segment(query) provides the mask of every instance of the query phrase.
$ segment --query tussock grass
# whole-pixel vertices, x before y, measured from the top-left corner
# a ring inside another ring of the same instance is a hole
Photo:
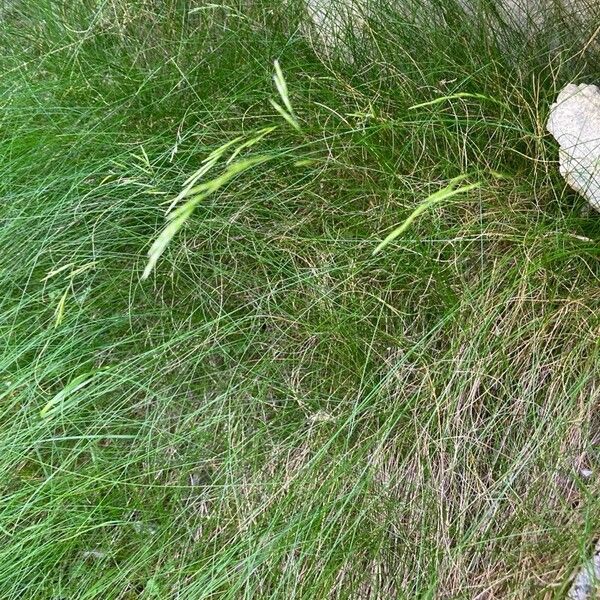
[[[109,0],[104,2],[32,0],[10,3],[0,16],[0,187],[1,191],[0,430],[0,598],[546,598],[563,596],[571,570],[588,554],[600,526],[598,475],[598,351],[600,303],[597,217],[580,213],[584,201],[566,189],[556,170],[557,149],[543,131],[549,104],[562,84],[597,77],[599,53],[592,36],[599,13],[576,25],[560,12],[527,38],[489,2],[472,3],[467,11],[454,1],[377,3],[339,53],[319,47],[299,3]],[[375,255],[376,247],[407,218],[412,223]],[[450,202],[425,202],[456,190]]]

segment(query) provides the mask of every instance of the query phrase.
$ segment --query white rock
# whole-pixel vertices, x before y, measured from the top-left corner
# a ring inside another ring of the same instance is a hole
[[[345,35],[350,31],[358,32],[363,24],[362,12],[365,8],[365,0],[306,0],[306,8],[310,19],[315,27],[319,42],[322,50],[329,54],[338,49],[347,60],[351,60],[349,51],[344,42]]]
[[[593,600],[593,598],[597,598],[596,594],[598,591],[598,583],[600,580],[600,541],[596,545],[593,556],[584,564],[576,574],[567,596],[567,600]]]
[[[495,0],[492,4],[494,11],[499,17],[499,22],[504,22],[521,32],[524,36],[537,35],[545,26],[554,22],[559,14],[561,19],[566,19],[574,26],[581,26],[582,42],[589,39],[592,32],[588,31],[589,27],[596,27],[598,12],[592,0],[556,0],[552,4],[546,0]],[[322,46],[329,52],[343,43],[343,34],[350,27],[356,32],[360,31],[364,23],[364,16],[370,13],[371,0],[304,0],[309,18],[313,24]],[[431,0],[388,0],[389,6],[408,19],[419,21],[424,20],[430,23],[434,9]],[[474,0],[458,0],[457,4],[462,7],[466,14],[475,17],[478,12],[478,2]],[[494,29],[494,20],[487,22]]]
[[[556,103],[552,105],[547,127],[549,132],[553,135],[560,145],[559,153],[560,171],[570,186],[584,196],[593,208],[600,211],[600,91],[597,86],[584,84],[578,85],[569,84],[560,92]]]

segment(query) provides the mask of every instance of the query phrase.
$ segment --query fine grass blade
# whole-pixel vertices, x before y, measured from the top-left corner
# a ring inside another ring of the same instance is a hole
[[[93,379],[95,375],[94,371],[84,373],[76,377],[70,382],[48,402],[44,406],[40,412],[40,417],[44,419],[49,418],[61,410],[64,406],[67,400],[69,399],[78,391],[89,384]]]

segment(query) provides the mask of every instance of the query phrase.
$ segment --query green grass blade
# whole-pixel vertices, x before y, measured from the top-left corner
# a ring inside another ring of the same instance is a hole
[[[475,99],[488,101],[508,108],[506,104],[496,99],[482,94],[463,92],[439,97],[429,101],[410,106],[407,110],[414,110],[426,107],[434,106],[445,102],[449,102],[456,99]]]
[[[40,412],[40,417],[46,419],[51,417],[62,410],[66,401],[70,399],[75,393],[90,384],[94,378],[95,372],[90,372],[84,373],[75,378],[68,384],[49,401],[44,406]]]
[[[425,212],[435,206],[458,195],[464,194],[476,188],[480,187],[480,183],[470,184],[459,188],[455,188],[456,183],[465,178],[462,176],[453,180],[452,182],[442,189],[429,196],[420,204],[416,208],[403,223],[389,233],[377,246],[372,255],[376,255],[408,229],[417,218]]]

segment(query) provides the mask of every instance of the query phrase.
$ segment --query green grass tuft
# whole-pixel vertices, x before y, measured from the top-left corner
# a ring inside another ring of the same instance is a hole
[[[586,19],[574,20],[557,1],[531,36],[501,13],[496,2],[440,0],[373,3],[361,26],[341,28],[339,49],[322,47],[299,2],[155,0],[14,0],[0,10],[0,306],[0,599],[180,599],[563,598],[571,571],[588,555],[600,529],[599,440],[600,224],[558,174],[557,148],[544,129],[550,103],[564,83],[597,79],[600,55],[593,36],[600,14],[594,2]]]

